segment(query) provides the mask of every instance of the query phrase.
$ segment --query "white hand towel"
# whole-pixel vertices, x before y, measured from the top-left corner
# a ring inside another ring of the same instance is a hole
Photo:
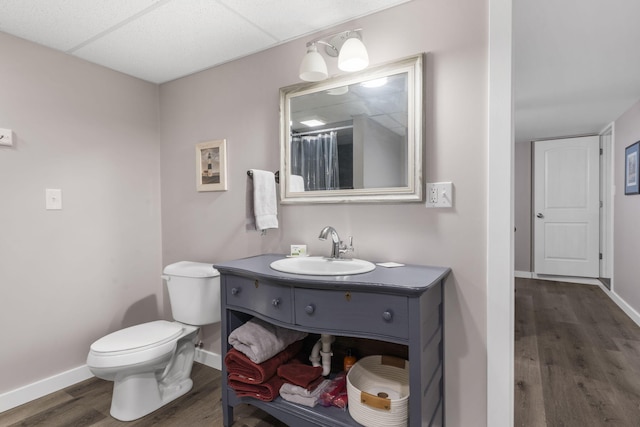
[[[304,192],[305,190],[303,177],[299,175],[291,175],[290,178],[290,182],[289,191],[292,192]]]
[[[277,201],[275,181],[275,177],[274,172],[252,169],[253,183],[253,190],[254,212],[256,224],[256,229],[263,230],[273,228],[278,228],[277,209]]]

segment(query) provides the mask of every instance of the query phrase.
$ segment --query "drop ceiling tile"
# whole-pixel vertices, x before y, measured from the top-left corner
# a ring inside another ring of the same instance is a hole
[[[181,0],[167,3],[89,44],[77,50],[74,54],[85,59],[152,82],[161,83],[261,50],[276,44],[277,40],[260,30],[245,19],[217,2],[209,0]]]
[[[168,0],[15,0],[0,0],[0,30],[19,37],[60,50],[67,51],[91,38],[116,25],[122,21],[147,9],[163,3]]]
[[[234,10],[270,34],[282,41],[287,40],[317,31],[362,16],[409,1],[409,0],[319,0],[273,0],[267,1],[245,0],[218,0]]]

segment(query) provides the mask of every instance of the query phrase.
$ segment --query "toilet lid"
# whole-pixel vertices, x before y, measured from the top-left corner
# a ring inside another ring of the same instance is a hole
[[[91,345],[91,350],[95,352],[108,353],[139,349],[145,347],[161,345],[178,337],[182,331],[182,326],[178,323],[161,320],[142,324],[120,330],[112,333],[98,340]]]

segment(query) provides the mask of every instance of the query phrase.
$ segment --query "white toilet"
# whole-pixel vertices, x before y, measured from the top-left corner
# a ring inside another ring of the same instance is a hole
[[[186,393],[192,388],[193,382],[190,378],[199,326],[220,322],[220,273],[210,264],[183,261],[166,266],[162,276],[167,284],[174,322],[160,320],[142,324],[116,331],[98,340],[91,345],[87,360],[88,367],[95,376],[115,382],[110,413],[115,418],[122,421],[130,421],[143,417]]]

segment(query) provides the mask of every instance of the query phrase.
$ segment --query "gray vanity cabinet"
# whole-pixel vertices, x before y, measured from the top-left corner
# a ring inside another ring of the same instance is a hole
[[[283,255],[263,255],[214,265],[221,273],[222,299],[222,359],[230,348],[226,341],[229,333],[253,317],[258,317],[279,326],[315,333],[325,333],[338,336],[370,339],[407,346],[410,369],[409,426],[444,426],[443,361],[443,284],[450,271],[446,268],[410,265],[396,268],[377,267],[373,272],[349,276],[309,276],[277,272],[268,266]],[[292,427],[352,427],[359,426],[346,411],[318,406],[311,408],[293,404],[280,398],[270,402],[245,397],[239,398],[223,379],[222,394],[224,426],[229,427],[233,422],[233,407],[244,402],[260,408]],[[226,379],[227,373],[223,362],[222,378]]]

